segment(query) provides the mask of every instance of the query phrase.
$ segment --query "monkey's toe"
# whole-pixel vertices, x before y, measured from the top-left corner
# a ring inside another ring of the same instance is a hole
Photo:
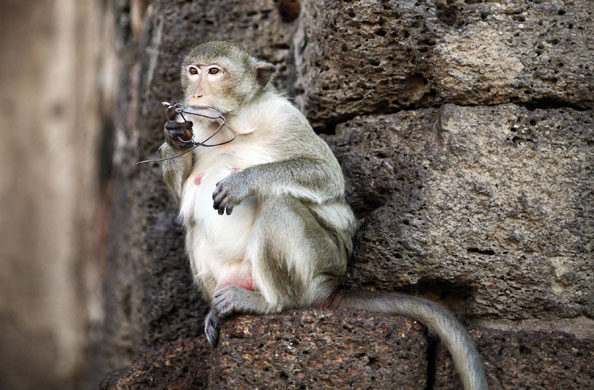
[[[217,311],[219,318],[225,318],[231,316],[236,310],[235,302],[238,301],[237,297],[240,292],[241,288],[234,286],[228,286],[215,292],[213,299],[211,303],[213,309]]]
[[[210,311],[205,319],[205,328],[204,330],[206,339],[213,348],[217,346],[219,338],[220,321],[217,315],[212,311]]]

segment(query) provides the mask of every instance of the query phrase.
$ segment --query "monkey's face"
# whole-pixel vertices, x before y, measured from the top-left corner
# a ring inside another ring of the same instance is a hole
[[[232,113],[236,111],[262,92],[268,84],[275,71],[275,67],[265,62],[257,60],[240,47],[232,43],[226,42],[208,42],[193,49],[185,59],[182,68],[181,80],[184,91],[184,103],[188,106],[209,106],[224,114]]]
[[[226,113],[232,111],[238,103],[233,95],[233,87],[231,69],[224,62],[220,61],[193,61],[185,66],[185,104],[188,106],[207,106],[212,107],[221,112]]]

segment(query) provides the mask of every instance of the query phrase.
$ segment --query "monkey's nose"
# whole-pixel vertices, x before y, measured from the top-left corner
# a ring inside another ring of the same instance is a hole
[[[201,95],[193,95],[194,98],[199,98],[203,97],[203,94],[199,94]]]

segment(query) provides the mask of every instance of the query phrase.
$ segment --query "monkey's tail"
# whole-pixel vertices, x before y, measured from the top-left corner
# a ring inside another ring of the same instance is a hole
[[[460,322],[446,309],[440,305],[426,299],[399,293],[392,293],[376,294],[358,291],[339,290],[329,307],[346,307],[370,311],[375,311],[408,316],[423,323],[430,331],[438,336],[446,347],[452,357],[455,366],[461,378],[465,390],[487,390],[488,386],[482,360],[469,334]]]

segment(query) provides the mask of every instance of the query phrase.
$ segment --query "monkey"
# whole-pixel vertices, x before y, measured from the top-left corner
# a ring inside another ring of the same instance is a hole
[[[450,353],[466,390],[482,390],[488,388],[482,361],[470,335],[450,312],[438,304],[422,298],[394,292],[379,294],[345,290],[340,287],[347,270],[347,262],[353,250],[352,239],[358,227],[358,221],[345,199],[345,181],[340,165],[327,144],[316,134],[303,114],[273,87],[272,82],[276,69],[274,65],[256,58],[235,43],[215,41],[196,46],[185,58],[181,67],[181,80],[184,106],[209,107],[223,114],[229,124],[212,139],[221,147],[198,148],[177,158],[164,161],[162,167],[163,178],[173,198],[179,205],[179,217],[185,227],[185,244],[195,282],[211,307],[205,321],[205,336],[213,348],[218,342],[221,320],[234,314],[244,313],[261,314],[278,313],[286,309],[310,307],[336,308],[347,307],[409,316],[425,325],[440,338]],[[180,136],[186,129],[168,123],[164,131],[165,142],[160,147],[161,158],[176,156],[188,146]],[[218,123],[209,118],[192,117],[194,135],[199,139],[208,137],[217,129]]]

